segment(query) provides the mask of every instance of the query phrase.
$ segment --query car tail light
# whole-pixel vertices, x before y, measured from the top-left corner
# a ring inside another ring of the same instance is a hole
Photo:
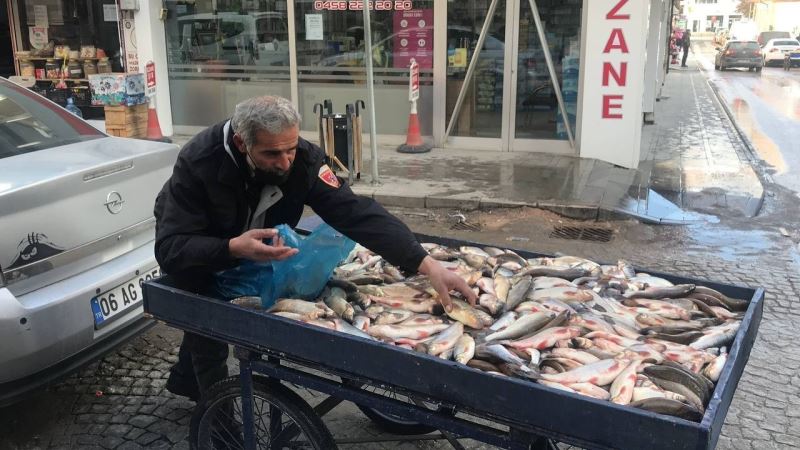
[[[777,48],[772,48],[770,51],[770,53],[780,52],[781,50]]]
[[[732,50],[727,50],[725,53],[726,56],[731,56],[735,54],[736,53]]]

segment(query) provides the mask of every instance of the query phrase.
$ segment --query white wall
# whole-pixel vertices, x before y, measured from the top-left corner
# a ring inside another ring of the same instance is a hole
[[[170,101],[164,24],[159,17],[162,0],[139,0],[139,10],[134,13],[136,33],[136,44],[140,65],[140,70],[144,73],[147,62],[152,60],[155,64],[156,76],[156,100],[158,118],[163,136],[169,136],[173,135],[172,114]]]
[[[636,168],[639,164],[643,118],[644,73],[650,2],[615,0],[605,1],[591,0],[586,2],[585,23],[586,37],[582,45],[585,50],[583,61],[581,87],[583,93],[579,107],[581,114],[579,151],[581,157],[598,159],[629,168]],[[604,67],[613,68],[616,72],[606,71],[607,86],[603,86]],[[623,77],[623,66],[627,71]],[[619,10],[613,9],[622,4]]]

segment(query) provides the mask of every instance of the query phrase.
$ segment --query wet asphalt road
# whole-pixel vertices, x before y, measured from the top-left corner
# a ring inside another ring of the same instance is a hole
[[[718,89],[740,128],[752,143],[759,157],[771,166],[770,171],[775,182],[795,192],[800,192],[800,149],[800,68],[794,68],[788,72],[777,66],[765,67],[760,74],[742,69],[730,69],[723,72],[714,70],[715,45],[708,41],[696,42],[693,48],[702,70],[706,71],[710,82]]]

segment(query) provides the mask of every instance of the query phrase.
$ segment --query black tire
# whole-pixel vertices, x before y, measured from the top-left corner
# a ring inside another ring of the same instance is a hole
[[[762,69],[762,67],[756,67],[755,70],[755,72],[760,73],[761,73]]]
[[[725,66],[721,65],[720,64],[720,69],[718,70],[723,71],[727,70],[726,69]]]
[[[427,434],[437,430],[435,427],[427,425],[398,416],[386,413],[376,409],[356,404],[359,410],[375,424],[380,429],[389,433],[401,435],[416,435]],[[387,391],[371,386],[366,386],[365,389],[371,392],[378,393],[384,396]],[[360,386],[360,383],[347,379],[342,379],[343,383],[353,386]]]
[[[720,66],[715,64],[714,67],[715,70],[720,70]]]
[[[285,442],[279,441],[275,448],[283,448],[288,444],[293,448],[309,448],[317,450],[337,449],[336,444],[328,429],[308,404],[298,395],[278,382],[269,380],[263,377],[253,376],[254,400],[253,405],[256,416],[255,427],[258,448],[273,448],[274,431],[287,431],[291,426],[296,433],[289,432]],[[228,449],[244,449],[241,410],[241,386],[238,376],[233,376],[216,383],[196,406],[191,420],[189,441],[191,448],[202,450],[221,448]],[[277,415],[281,422],[273,423],[271,419]],[[276,426],[280,427],[279,430],[270,430]],[[221,421],[218,413],[224,414]]]

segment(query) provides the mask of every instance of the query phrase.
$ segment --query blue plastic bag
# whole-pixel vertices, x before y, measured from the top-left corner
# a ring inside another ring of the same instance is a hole
[[[280,225],[276,227],[286,246],[298,248],[298,254],[285,260],[272,262],[272,291],[262,293],[262,303],[265,308],[270,306],[279,298],[295,298],[309,300],[315,300],[324,288],[336,267],[345,259],[355,246],[355,242],[345,236],[328,225],[323,223],[314,230],[309,236],[305,237],[298,234],[287,225]]]
[[[355,242],[351,240],[323,222],[307,238],[299,235],[287,225],[283,224],[276,227],[280,235],[284,240],[285,245],[299,249],[298,254],[286,260],[281,261],[263,262],[246,261],[237,267],[216,273],[214,281],[217,295],[228,300],[243,296],[260,296],[264,308],[270,308],[278,298],[293,298],[313,300],[320,294],[338,264],[345,259],[355,246]]]
[[[272,282],[272,267],[270,262],[257,262],[246,260],[240,265],[234,268],[215,273],[214,280],[215,294],[224,299],[229,300],[243,296],[261,296],[262,291],[267,287],[271,290]]]

